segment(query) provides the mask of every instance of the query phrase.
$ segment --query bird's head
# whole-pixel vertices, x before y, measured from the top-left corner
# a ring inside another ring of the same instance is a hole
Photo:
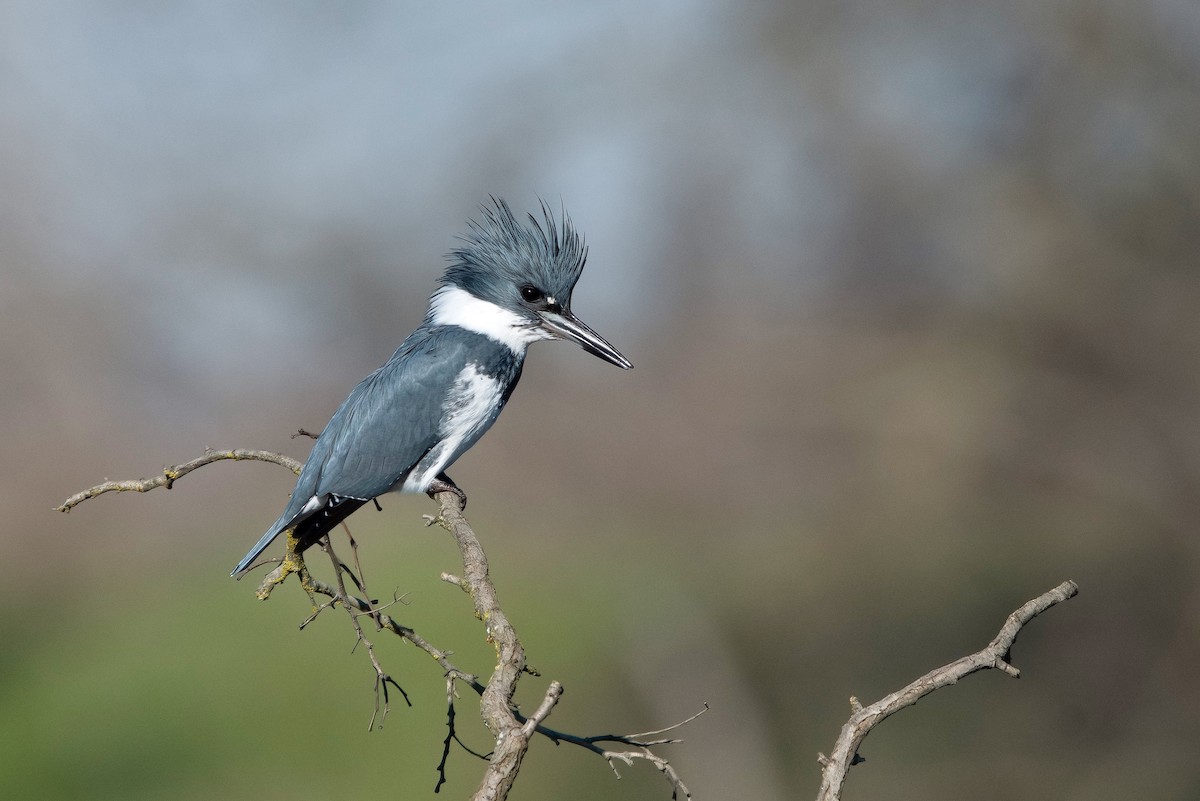
[[[472,221],[461,246],[450,252],[450,263],[430,311],[433,322],[451,323],[486,334],[515,348],[539,339],[563,339],[573,341],[590,353],[628,370],[633,365],[620,352],[571,312],[571,295],[584,267],[587,251],[582,239],[564,213],[560,226],[544,203],[542,221],[530,214],[526,222],[519,221],[502,199],[493,199],[492,205],[483,207],[480,220]]]

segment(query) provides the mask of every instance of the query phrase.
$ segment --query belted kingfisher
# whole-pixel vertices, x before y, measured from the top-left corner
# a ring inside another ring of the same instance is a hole
[[[586,247],[564,212],[561,227],[543,203],[543,222],[531,214],[526,224],[517,220],[504,200],[495,199],[448,258],[450,262],[421,325],[405,340],[387,362],[356,386],[317,438],[284,511],[230,574],[239,578],[279,534],[292,527],[300,550],[306,549],[360,507],[388,491],[433,492],[458,489],[444,472],[494,424],[519,380],[528,344],[543,339],[573,340],[586,351],[627,370],[633,364],[570,311],[571,296],[585,263]]]

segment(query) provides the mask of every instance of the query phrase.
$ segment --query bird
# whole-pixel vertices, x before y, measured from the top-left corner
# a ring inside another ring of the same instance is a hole
[[[447,257],[448,264],[421,323],[387,361],[354,388],[317,437],[283,512],[229,574],[239,579],[280,534],[292,528],[298,552],[310,546],[362,506],[388,492],[429,493],[455,491],[465,504],[466,496],[445,471],[493,425],[520,379],[528,345],[541,340],[565,340],[627,371],[633,363],[571,312],[572,294],[587,259],[587,246],[563,209],[560,223],[543,200],[540,219],[532,213],[519,220],[504,199],[492,197]]]

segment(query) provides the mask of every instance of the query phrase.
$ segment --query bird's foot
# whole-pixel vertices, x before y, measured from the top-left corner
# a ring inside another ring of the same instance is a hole
[[[467,497],[464,491],[457,486],[444,472],[433,480],[426,491],[430,498],[434,498],[439,492],[451,492],[458,496],[464,510],[467,502]]]

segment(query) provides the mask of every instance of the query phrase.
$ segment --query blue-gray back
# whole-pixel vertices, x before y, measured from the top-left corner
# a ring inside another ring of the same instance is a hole
[[[519,378],[523,360],[505,347],[481,335],[455,327],[425,325],[416,328],[387,362],[356,386],[319,436],[301,473],[291,499],[279,521],[286,526],[313,496],[327,495],[368,500],[389,491],[438,442],[444,402],[464,365],[473,363],[479,371],[495,376],[508,387],[497,415]]]

